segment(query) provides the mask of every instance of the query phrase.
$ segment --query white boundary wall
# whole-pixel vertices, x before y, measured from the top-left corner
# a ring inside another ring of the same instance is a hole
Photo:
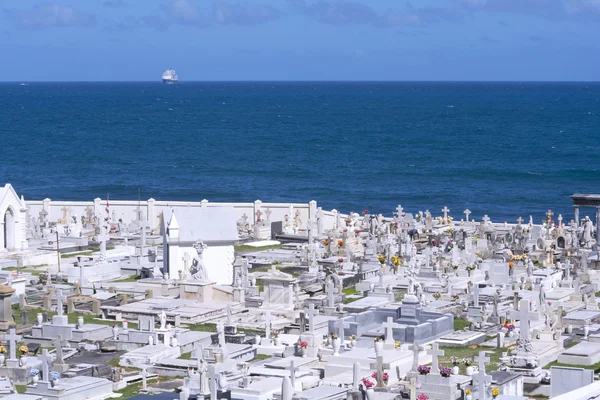
[[[256,214],[260,209],[265,219],[265,212],[268,208],[271,212],[270,222],[284,221],[290,207],[293,207],[294,213],[299,209],[301,222],[300,228],[304,230],[309,219],[316,219],[317,209],[317,201],[306,203],[264,203],[259,200],[252,203],[212,203],[207,200],[203,200],[199,202],[159,201],[153,199],[138,202],[141,209],[145,218],[152,229],[157,229],[160,225],[160,216],[164,208],[173,208],[177,216],[177,210],[182,208],[221,207],[232,207],[236,220],[240,220],[245,213],[251,226],[253,226],[256,218]],[[70,207],[70,215],[79,217],[86,216],[90,207],[99,220],[103,220],[106,215],[106,200],[97,198],[92,201],[55,201],[50,199],[26,201],[30,217],[38,217],[43,208],[48,214],[47,219],[52,222],[58,221],[63,215],[62,207]],[[125,224],[135,220],[138,201],[109,200],[109,206],[111,218],[114,210],[117,219],[122,219]],[[325,231],[334,227],[336,216],[335,211],[323,211],[323,227]],[[345,218],[346,214],[340,217]]]

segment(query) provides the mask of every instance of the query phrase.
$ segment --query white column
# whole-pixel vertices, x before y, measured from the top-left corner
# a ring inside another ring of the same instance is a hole
[[[317,204],[318,203],[314,200],[313,200],[309,202],[309,210],[308,219],[307,221],[313,218],[316,218]]]
[[[252,217],[253,224],[256,224],[256,218],[257,212],[261,210],[262,205],[262,201],[261,200],[257,200],[254,202],[253,215],[253,219]]]
[[[151,198],[147,200],[147,212],[146,212],[148,224],[150,228],[150,229],[154,229],[158,226],[159,222],[157,218],[155,206],[155,199]]]

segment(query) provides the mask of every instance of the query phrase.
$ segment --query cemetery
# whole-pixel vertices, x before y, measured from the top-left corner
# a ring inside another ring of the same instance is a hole
[[[493,209],[475,219],[471,210],[404,210],[401,205],[385,214],[325,211],[314,201],[307,203],[224,203],[145,200],[129,201],[93,199],[87,202],[23,199],[9,183],[0,188],[0,399],[73,399],[140,398],[258,400],[393,400],[469,400],[547,398],[576,400],[600,397],[600,384],[594,379],[600,370],[600,309],[596,295],[600,290],[600,195],[574,194],[574,219],[569,221],[555,210],[547,210],[542,220],[516,215],[514,221],[493,221]]]

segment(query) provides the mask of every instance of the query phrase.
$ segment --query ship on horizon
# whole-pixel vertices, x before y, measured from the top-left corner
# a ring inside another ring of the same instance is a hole
[[[163,83],[170,84],[174,84],[178,82],[178,76],[174,69],[171,68],[164,71],[162,75],[162,79]]]

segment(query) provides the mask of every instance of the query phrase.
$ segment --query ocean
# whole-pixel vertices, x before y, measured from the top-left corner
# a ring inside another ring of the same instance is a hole
[[[572,216],[571,193],[600,193],[600,83],[499,83],[257,82],[182,82],[176,86],[153,83],[4,83],[0,84],[0,184],[10,183],[27,199],[88,200],[109,195],[111,199],[137,199],[138,187],[144,200],[151,197],[161,200],[250,202],[259,199],[265,202],[307,202],[314,199],[325,209],[360,212],[365,209],[390,215],[400,203],[408,213],[428,209],[436,216],[445,205],[456,219],[464,218],[462,211],[468,207],[477,219],[487,213],[493,222],[514,221],[518,216],[540,218],[549,207],[569,220]],[[582,209],[581,216],[596,214],[594,209]]]

